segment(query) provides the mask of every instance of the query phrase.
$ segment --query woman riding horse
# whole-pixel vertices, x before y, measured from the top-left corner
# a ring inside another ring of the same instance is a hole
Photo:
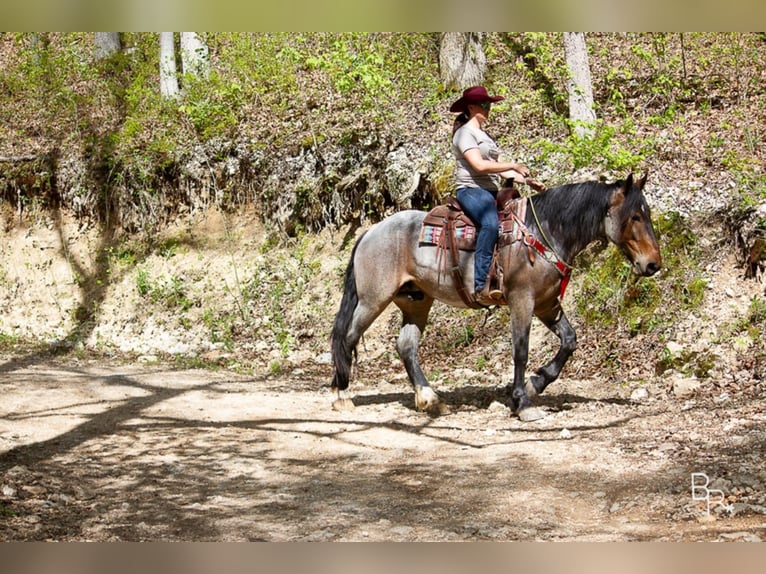
[[[561,306],[561,298],[574,258],[592,242],[606,239],[621,250],[637,275],[648,277],[660,270],[662,260],[648,205],[643,194],[646,176],[636,181],[631,173],[627,178],[614,183],[586,182],[560,186],[529,198],[521,240],[503,238],[498,247],[498,260],[503,272],[502,292],[511,314],[514,368],[510,403],[521,420],[535,420],[545,413],[533,405],[531,399],[557,378],[576,347],[576,335]],[[469,251],[460,251],[459,274],[444,273],[438,246],[421,244],[420,237],[426,212],[407,209],[386,218],[361,236],[355,245],[345,274],[344,289],[332,334],[332,352],[335,372],[332,383],[339,393],[333,408],[346,409],[354,406],[347,393],[352,359],[361,336],[392,301],[402,310],[403,322],[396,346],[415,392],[416,408],[432,413],[444,412],[444,406],[429,385],[418,362],[418,348],[434,299],[456,307],[467,307],[459,293],[455,277],[464,277],[463,289],[473,284],[474,255]],[[553,359],[525,381],[531,321],[534,315],[559,337],[560,347]]]
[[[492,104],[504,100],[504,96],[489,96],[484,86],[474,86],[465,90],[461,98],[452,104],[450,112],[459,113],[452,139],[452,147],[456,162],[455,176],[457,189],[456,197],[463,210],[477,227],[477,238],[474,259],[474,284],[473,299],[483,305],[494,305],[503,297],[499,287],[492,287],[488,278],[495,245],[498,235],[498,219],[495,201],[502,179],[527,178],[530,174],[528,167],[519,163],[499,161],[499,148],[483,128],[489,117]]]

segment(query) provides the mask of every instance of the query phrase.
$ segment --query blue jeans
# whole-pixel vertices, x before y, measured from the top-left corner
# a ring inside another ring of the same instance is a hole
[[[494,247],[498,237],[499,224],[494,195],[490,192],[481,188],[459,188],[457,192],[457,199],[464,211],[477,227],[477,237],[474,261],[474,279],[475,291],[480,291],[484,287],[490,268]]]

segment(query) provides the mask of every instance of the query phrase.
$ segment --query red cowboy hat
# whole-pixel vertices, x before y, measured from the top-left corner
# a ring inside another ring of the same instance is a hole
[[[455,113],[463,112],[466,108],[468,104],[479,104],[487,102],[491,102],[494,103],[506,99],[502,96],[489,96],[486,90],[483,86],[473,86],[464,90],[462,97],[452,104],[449,111]]]

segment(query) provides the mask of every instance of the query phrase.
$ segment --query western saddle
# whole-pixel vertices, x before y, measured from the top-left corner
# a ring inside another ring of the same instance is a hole
[[[440,271],[449,269],[461,300],[470,308],[485,308],[486,306],[476,301],[473,295],[466,287],[459,264],[459,250],[474,251],[476,244],[476,227],[454,197],[449,197],[444,205],[437,206],[426,214],[421,228],[420,245],[435,245],[439,250],[438,259],[443,262]],[[538,253],[557,267],[562,277],[559,296],[563,296],[571,271],[571,266],[559,258],[555,252],[530,233],[524,222],[528,200],[520,195],[515,187],[505,186],[498,193],[496,199],[499,223],[499,236],[493,252],[492,262],[487,280],[492,286],[503,287],[503,270],[498,258],[498,252],[500,248],[519,242],[528,247],[527,251],[530,262],[533,264]],[[530,186],[539,191],[544,191],[544,186],[530,179]],[[504,299],[500,299],[497,304],[508,304]],[[448,252],[450,256],[449,263],[445,256]]]

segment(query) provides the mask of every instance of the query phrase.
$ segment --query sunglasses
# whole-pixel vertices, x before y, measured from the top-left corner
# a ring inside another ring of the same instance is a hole
[[[485,110],[489,110],[491,105],[491,102],[485,102],[480,104],[480,107]]]

